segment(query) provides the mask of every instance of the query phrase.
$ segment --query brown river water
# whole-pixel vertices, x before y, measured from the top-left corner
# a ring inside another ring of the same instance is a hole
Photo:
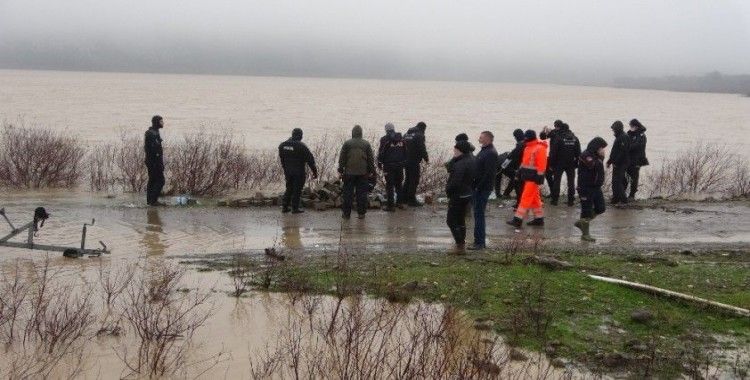
[[[436,82],[377,80],[146,74],[0,70],[0,119],[17,120],[20,116],[28,125],[40,125],[67,130],[85,140],[95,142],[116,138],[122,130],[142,132],[150,123],[151,115],[160,114],[166,118],[166,127],[163,133],[166,143],[183,134],[206,130],[227,129],[244,140],[248,148],[272,148],[288,136],[292,128],[302,127],[308,140],[324,134],[347,135],[354,123],[364,126],[366,135],[381,133],[384,124],[390,120],[401,132],[422,120],[428,124],[427,139],[429,144],[448,145],[457,133],[467,132],[471,137],[486,129],[496,132],[498,149],[512,148],[512,129],[541,128],[559,118],[568,122],[584,144],[597,134],[611,140],[610,124],[617,118],[625,122],[636,117],[648,128],[649,152],[654,159],[678,152],[698,142],[717,142],[727,144],[740,153],[750,142],[750,97],[730,94],[691,93],[539,84]]]

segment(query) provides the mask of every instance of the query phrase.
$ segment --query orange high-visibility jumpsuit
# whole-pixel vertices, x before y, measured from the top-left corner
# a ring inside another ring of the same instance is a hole
[[[547,157],[548,145],[546,141],[536,139],[525,142],[520,168],[535,169],[538,175],[544,176],[547,165]],[[535,181],[524,181],[521,199],[517,208],[515,216],[522,220],[530,210],[536,219],[544,217],[543,210],[543,205],[541,197],[540,187]]]

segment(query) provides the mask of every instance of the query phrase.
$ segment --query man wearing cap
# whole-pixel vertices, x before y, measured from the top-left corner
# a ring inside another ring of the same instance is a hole
[[[465,220],[468,207],[471,202],[472,198],[476,166],[474,158],[472,155],[473,148],[469,142],[465,140],[460,140],[455,143],[453,157],[447,166],[449,175],[447,180],[445,192],[449,200],[446,221],[453,237],[458,251],[462,251],[465,244],[466,229]]]
[[[518,170],[517,178],[524,183],[520,202],[518,206],[513,219],[506,223],[519,229],[520,228],[527,213],[533,213],[534,219],[526,224],[532,226],[544,226],[543,204],[541,198],[540,187],[544,182],[547,165],[547,155],[548,147],[547,142],[537,139],[535,131],[531,130],[527,130],[524,135],[525,141],[521,164]]]
[[[163,206],[164,203],[157,201],[165,184],[163,154],[162,141],[159,130],[164,126],[163,118],[158,115],[152,116],[152,125],[145,133],[144,141],[145,159],[145,163],[147,167],[148,179],[146,191],[147,203],[150,206]]]
[[[282,213],[287,213],[291,211],[294,214],[303,213],[300,204],[301,194],[306,181],[306,166],[310,167],[314,179],[317,178],[318,174],[314,158],[308,147],[302,142],[303,132],[300,128],[295,128],[292,132],[291,138],[283,142],[279,146],[279,156],[285,177],[286,189],[282,201]]]

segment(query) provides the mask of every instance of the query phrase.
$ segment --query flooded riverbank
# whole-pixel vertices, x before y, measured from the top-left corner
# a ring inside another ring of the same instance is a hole
[[[30,221],[34,208],[43,205],[52,216],[34,239],[41,244],[78,245],[82,223],[96,218],[96,225],[88,228],[88,246],[95,247],[100,239],[112,250],[112,257],[129,257],[161,255],[189,256],[242,251],[260,252],[267,247],[276,246],[283,249],[316,252],[337,250],[340,243],[349,248],[377,252],[405,252],[449,249],[452,240],[445,226],[445,206],[439,204],[389,213],[371,209],[365,220],[342,221],[338,210],[319,212],[311,210],[302,215],[281,214],[276,207],[258,207],[237,209],[209,206],[187,207],[176,206],[149,208],[142,206],[142,198],[128,195],[112,198],[87,193],[44,192],[25,195],[10,192],[0,196],[0,204],[17,225]],[[596,244],[582,246],[573,223],[578,217],[578,207],[546,207],[547,223],[544,229],[525,228],[523,233],[535,234],[548,246],[565,247],[628,247],[633,248],[663,245],[693,249],[701,245],[746,246],[750,241],[750,206],[746,201],[724,202],[686,202],[644,201],[627,208],[612,208],[593,224],[591,232],[598,239]],[[504,223],[512,214],[510,202],[497,201],[488,209],[487,228],[490,247],[499,247],[518,234]],[[5,257],[25,257],[31,252],[19,249],[2,248]]]

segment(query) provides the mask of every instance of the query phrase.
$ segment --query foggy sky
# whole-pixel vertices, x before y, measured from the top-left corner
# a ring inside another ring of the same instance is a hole
[[[731,74],[750,72],[750,0],[666,0],[644,1],[586,0],[555,1],[397,0],[271,0],[265,1],[213,0],[0,0],[0,68],[266,75],[496,81],[545,81],[567,83],[606,83],[618,76],[655,76],[675,74],[701,74],[715,70]]]

